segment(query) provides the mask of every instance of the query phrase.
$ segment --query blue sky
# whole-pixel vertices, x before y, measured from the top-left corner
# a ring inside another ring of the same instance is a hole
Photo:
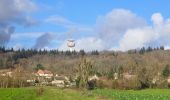
[[[66,39],[72,38],[76,40],[76,50],[84,49],[88,51],[95,49],[100,50],[123,50],[134,49],[139,48],[145,46],[152,46],[154,47],[162,45],[169,49],[170,45],[169,39],[170,33],[169,27],[170,23],[169,19],[170,17],[169,9],[170,11],[170,0],[141,0],[143,1],[135,0],[83,0],[23,0],[1,0],[0,3],[1,8],[0,13],[0,44],[8,47],[21,48],[35,48],[42,49],[40,48],[67,50],[66,43]],[[14,27],[14,33],[9,31]],[[7,32],[4,30],[8,30]]]

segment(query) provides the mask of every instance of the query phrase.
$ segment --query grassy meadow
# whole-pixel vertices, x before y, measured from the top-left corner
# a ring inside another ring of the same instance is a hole
[[[96,89],[92,91],[86,91],[71,89],[61,89],[49,87],[44,87],[40,94],[38,88],[16,88],[0,89],[0,100],[170,100],[170,90],[166,89],[155,89],[137,90],[122,90],[104,89]]]
[[[35,93],[34,89],[30,88],[6,88],[2,89],[1,87],[0,92],[0,100],[35,100],[36,95],[36,91]]]

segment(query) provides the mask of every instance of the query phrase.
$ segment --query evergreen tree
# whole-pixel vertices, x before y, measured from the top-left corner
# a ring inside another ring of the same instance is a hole
[[[79,53],[79,55],[84,56],[86,54],[84,50],[80,50]]]
[[[164,50],[164,46],[160,46],[160,50]]]
[[[37,64],[37,67],[36,65],[35,70],[40,70],[38,69],[44,70],[46,68],[42,65],[40,64]]]
[[[170,72],[169,65],[166,65],[163,70],[162,73],[162,74],[164,77],[168,77],[170,74]]]
[[[146,51],[149,52],[153,51],[152,47],[149,46]]]
[[[144,47],[140,49],[139,54],[144,54],[146,50],[145,51],[145,47]]]

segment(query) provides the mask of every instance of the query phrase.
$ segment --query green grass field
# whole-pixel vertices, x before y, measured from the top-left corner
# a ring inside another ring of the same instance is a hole
[[[98,89],[91,91],[84,91],[69,89],[59,89],[51,87],[46,87],[45,86],[44,91],[41,95],[37,95],[36,88],[32,88],[34,87],[30,88],[24,88],[4,89],[0,89],[0,100],[170,100],[170,90],[166,89],[155,89],[137,90],[138,91],[132,90],[121,90],[103,89]]]
[[[15,87],[15,89],[9,88],[7,89],[0,89],[0,100],[34,100],[36,96],[36,91],[35,93],[34,89],[28,88],[20,88],[16,89]]]
[[[112,100],[112,99],[119,100],[170,100],[170,90],[166,89],[154,89],[138,90],[118,90],[104,89],[100,90],[102,89],[96,89],[98,90],[94,90],[93,93],[96,95],[103,96],[111,99]]]

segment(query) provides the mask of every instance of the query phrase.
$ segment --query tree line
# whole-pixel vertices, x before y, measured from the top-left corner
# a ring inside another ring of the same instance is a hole
[[[128,50],[128,53],[131,54],[137,53],[142,54],[149,52],[160,50],[165,50],[164,46],[157,47],[153,47],[149,46],[150,47],[143,47],[137,50],[137,49],[132,50]]]

